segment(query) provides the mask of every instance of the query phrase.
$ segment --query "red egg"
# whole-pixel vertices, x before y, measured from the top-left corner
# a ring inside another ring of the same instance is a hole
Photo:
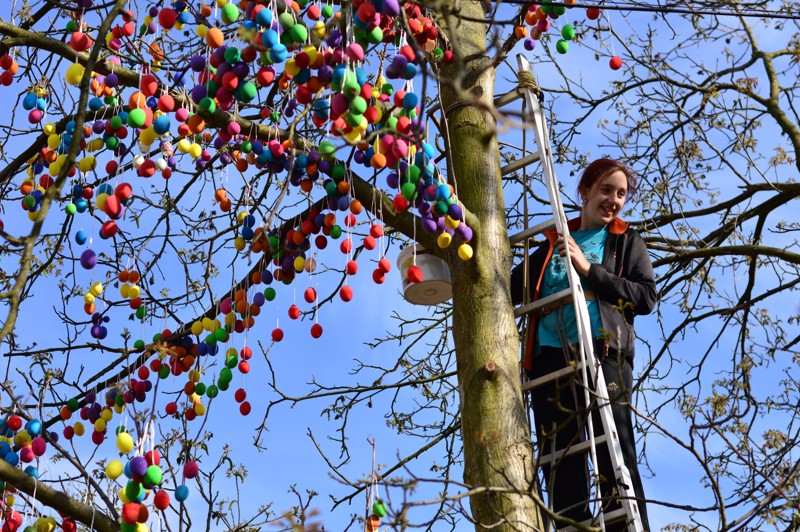
[[[622,66],[623,62],[621,58],[618,56],[614,56],[610,59],[609,63],[609,67],[613,70],[619,70]]]
[[[301,313],[300,309],[295,305],[291,305],[288,311],[288,314],[291,319],[295,320],[299,318]]]
[[[272,331],[271,336],[273,341],[275,342],[279,342],[284,338],[284,334],[282,330],[279,328],[277,328]]]
[[[373,271],[373,281],[377,284],[382,284],[385,280],[385,272],[384,272],[379,269],[377,269]]]
[[[385,257],[378,262],[378,269],[385,273],[388,273],[391,269],[391,262]]]
[[[344,302],[348,302],[352,300],[353,296],[353,291],[351,287],[347,285],[346,285],[341,288],[339,293],[340,297]]]
[[[316,301],[317,295],[315,289],[311,287],[310,287],[305,290],[304,295],[305,302],[312,303]]]
[[[157,509],[161,510],[165,510],[169,507],[170,503],[170,498],[168,493],[164,490],[160,490],[155,494],[154,501],[154,505]]]
[[[415,283],[420,283],[423,279],[423,272],[417,265],[413,265],[408,268],[407,273],[407,277],[410,282]]]
[[[323,330],[321,325],[317,323],[318,324],[314,324],[311,328],[311,336],[314,338],[318,338],[322,336]]]
[[[243,402],[246,398],[246,391],[242,388],[240,388],[235,391],[234,397],[237,403],[239,403]]]
[[[251,406],[249,402],[245,401],[246,402],[241,403],[239,408],[241,415],[246,416],[251,412]]]
[[[358,265],[355,260],[351,260],[347,262],[345,270],[348,275],[354,275],[357,273],[358,269]]]

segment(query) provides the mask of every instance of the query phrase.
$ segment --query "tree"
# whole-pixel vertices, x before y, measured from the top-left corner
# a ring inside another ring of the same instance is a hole
[[[4,211],[2,293],[7,314],[0,333],[10,360],[25,360],[30,374],[6,375],[7,413],[39,418],[49,430],[81,408],[88,419],[132,409],[130,432],[141,446],[158,421],[165,470],[176,472],[202,455],[207,435],[199,415],[249,355],[244,349],[213,357],[214,345],[260,329],[259,304],[273,294],[260,290],[270,259],[286,261],[275,270],[278,283],[315,271],[311,234],[322,231],[333,239],[342,228],[317,218],[340,207],[358,214],[360,205],[387,225],[391,238],[416,241],[449,264],[454,299],[425,320],[404,322],[386,339],[406,346],[388,367],[359,366],[371,383],[315,383],[307,395],[297,398],[281,391],[274,372],[264,372],[277,397],[267,405],[263,428],[274,408],[301,401],[334,399],[325,412],[342,421],[337,440],[347,458],[347,417],[380,393],[413,393],[421,398],[415,406],[393,405],[386,418],[401,433],[422,435],[423,450],[445,446],[444,480],[430,520],[469,519],[477,529],[528,530],[540,527],[542,510],[518,366],[519,337],[507,289],[512,256],[507,231],[522,226],[533,202],[548,211],[531,173],[502,166],[528,152],[518,149],[520,114],[505,107],[522,89],[496,94],[510,71],[506,60],[533,24],[566,30],[561,5],[536,12],[531,6],[452,2],[397,6],[392,1],[343,7],[340,17],[309,6],[256,8],[246,2],[208,7],[181,3],[128,13],[121,2],[25,5],[13,14],[18,24],[1,22],[3,83],[15,87],[18,104],[3,125],[5,167],[0,173]],[[775,52],[762,49],[744,6],[710,3],[689,12],[641,16],[630,34],[618,35],[608,11],[599,22],[575,22],[582,58],[594,47],[598,63],[606,63],[605,39],[615,39],[625,66],[606,88],[571,70],[545,32],[537,56],[559,164],[569,170],[600,154],[577,136],[590,136],[603,152],[631,160],[642,172],[641,196],[630,212],[649,243],[659,275],[661,338],[645,337],[651,356],[638,355],[641,424],[651,442],[662,434],[695,461],[714,498],[707,504],[676,500],[658,501],[719,522],[720,530],[796,523],[795,403],[797,337],[790,331],[799,311],[790,297],[797,283],[797,245],[788,207],[800,189],[795,181],[800,141],[795,103],[798,38],[790,5],[747,6],[759,26],[776,30]],[[104,530],[139,506],[122,507],[93,472],[95,458],[48,440],[82,481],[47,491],[19,470],[0,462],[0,479],[61,513]],[[371,84],[387,92],[406,87],[415,97],[355,100],[365,82],[353,71],[308,79],[302,62],[314,65],[316,51],[296,48],[296,43],[318,43],[321,36],[360,65],[358,42],[368,51]],[[206,527],[254,528],[277,519],[267,507],[244,519],[223,508],[214,483],[224,472],[241,481],[246,473],[227,455],[206,458],[201,475]],[[20,324],[20,308],[35,299],[33,287],[56,283],[66,300],[53,310],[67,332],[59,344],[43,347]],[[464,215],[453,245],[428,231],[432,217],[406,207],[424,192],[425,179],[452,185],[429,195],[442,202],[453,192]],[[407,187],[411,172],[400,172],[389,192],[381,183],[391,164],[372,144],[387,134],[418,147],[423,188]],[[338,285],[325,295],[306,291],[308,318],[337,297],[352,264],[331,263]],[[105,238],[91,254],[75,242],[77,214],[94,220]],[[123,328],[121,341],[105,334],[128,316],[159,332],[148,343]],[[279,44],[254,35],[270,25],[268,11],[283,28],[282,41],[295,53],[287,63]],[[146,376],[150,371],[186,375],[186,396]],[[88,367],[89,377],[73,370],[85,352],[108,354],[109,362]],[[391,508],[395,526],[410,526],[413,497]],[[162,109],[173,148],[159,144],[154,107]],[[347,259],[367,254],[372,243],[357,247],[345,224]],[[310,516],[310,501],[301,495],[296,516],[287,516],[286,528]],[[182,527],[198,520],[173,500],[172,519]],[[779,389],[764,389],[764,378],[778,366],[783,374]],[[390,44],[405,29],[409,45],[392,60]],[[432,129],[434,153],[423,155],[424,125]],[[686,429],[662,422],[676,411],[689,423]],[[172,393],[187,399],[170,401],[165,415],[156,406]],[[173,499],[181,492],[178,478],[169,480]],[[81,196],[97,195],[84,215]],[[18,221],[21,198],[29,219]],[[770,143],[772,157],[762,153],[759,143]],[[679,352],[703,346],[702,356]],[[450,476],[463,466],[463,484]],[[246,213],[261,217],[259,232]],[[73,311],[83,297],[87,314]],[[602,138],[585,126],[597,122]],[[356,493],[370,484],[353,482]],[[791,301],[778,311],[774,301]]]

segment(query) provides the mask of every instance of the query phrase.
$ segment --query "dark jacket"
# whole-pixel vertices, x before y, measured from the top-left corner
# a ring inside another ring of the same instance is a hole
[[[597,299],[604,330],[606,334],[606,345],[610,351],[622,353],[632,361],[634,354],[634,315],[650,314],[656,304],[656,289],[653,270],[645,244],[640,235],[623,221],[616,218],[608,225],[603,264],[591,264],[587,279],[588,289],[594,291]],[[530,302],[540,298],[540,290],[545,267],[553,253],[557,236],[556,230],[552,229],[543,233],[547,239],[529,257],[529,278]],[[533,370],[533,354],[538,326],[537,316],[531,314],[526,352],[523,361],[523,367],[528,373]],[[523,264],[519,264],[511,272],[511,297],[515,305],[523,302]],[[576,231],[580,226],[580,217],[568,222],[569,231]]]

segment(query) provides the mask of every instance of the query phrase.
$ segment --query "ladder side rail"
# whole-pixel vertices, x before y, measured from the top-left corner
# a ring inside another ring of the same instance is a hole
[[[565,254],[564,261],[566,265],[568,280],[573,297],[579,343],[578,362],[581,367],[584,397],[584,403],[587,407],[591,404],[588,384],[587,365],[594,383],[594,362],[593,341],[586,341],[587,331],[583,320],[584,312],[588,318],[588,311],[579,277],[572,264],[569,246],[565,246]],[[556,217],[558,230],[566,242],[569,238],[569,230],[564,209],[560,197],[560,189],[556,180],[546,123],[543,111],[536,100],[534,107],[535,135],[541,151],[543,145],[547,147],[546,155],[542,159],[542,167],[548,190]],[[597,469],[598,460],[594,429],[593,417],[590,412],[587,416],[587,427],[590,457],[595,470],[593,486],[597,499],[599,502],[602,498]],[[605,531],[604,515],[601,504],[597,504],[601,530]],[[616,470],[616,465],[612,458],[612,462]]]

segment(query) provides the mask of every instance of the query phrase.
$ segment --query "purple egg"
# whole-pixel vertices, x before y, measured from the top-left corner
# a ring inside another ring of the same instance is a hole
[[[448,214],[452,219],[456,220],[463,221],[463,210],[458,204],[454,203],[449,205],[448,210]]]
[[[244,62],[240,62],[233,66],[233,71],[239,78],[243,78],[247,77],[250,71],[248,64]]]
[[[202,99],[202,98],[206,97],[207,93],[206,87],[203,85],[197,85],[191,89],[191,97],[194,102],[198,104]]]
[[[392,172],[387,175],[386,179],[387,185],[390,189],[397,189],[399,184],[399,178],[397,173],[396,172]]]
[[[259,307],[263,306],[266,300],[265,301],[265,296],[260,292],[256,292],[254,296],[253,297],[253,303]]]
[[[426,217],[422,219],[422,226],[423,230],[429,233],[437,233],[437,221],[430,217]]]
[[[391,17],[395,17],[400,14],[400,8],[398,0],[381,0],[381,11],[386,15]]]
[[[91,336],[96,339],[100,339],[101,330],[102,326],[98,324],[96,324],[91,327],[90,332]]]
[[[473,236],[473,232],[472,229],[462,222],[456,229],[456,234],[465,242],[470,242]]]
[[[140,456],[138,456],[131,459],[130,464],[130,470],[133,475],[142,476],[146,473],[147,467],[148,467],[146,459]]]
[[[204,69],[206,64],[206,60],[205,56],[199,55],[194,55],[190,60],[190,68],[196,72],[200,72]]]
[[[96,120],[92,125],[92,130],[95,134],[99,134],[104,132],[105,128],[105,123],[101,120]]]
[[[327,40],[326,39],[327,44],[331,47],[337,47],[341,46],[343,42],[343,38],[341,33],[337,29],[333,29],[330,34]]]
[[[85,269],[91,269],[95,267],[97,263],[97,258],[95,253],[90,249],[86,249],[81,255],[80,260],[81,266]]]

